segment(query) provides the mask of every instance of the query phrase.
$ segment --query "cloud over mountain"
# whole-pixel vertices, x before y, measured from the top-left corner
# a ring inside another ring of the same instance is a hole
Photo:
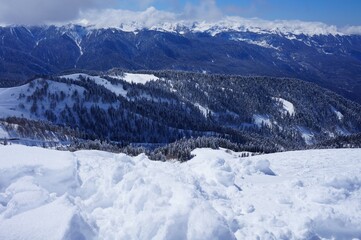
[[[192,2],[185,2],[181,5],[179,1],[172,0],[165,3],[165,0],[136,0],[131,2],[123,0],[64,0],[60,1],[54,0],[33,0],[30,2],[26,0],[0,0],[0,24],[5,25],[18,24],[33,25],[46,24],[65,25],[70,23],[99,28],[109,28],[107,27],[119,28],[125,31],[133,31],[145,28],[169,30],[173,31],[180,26],[202,31],[215,28],[222,30],[228,29],[233,30],[241,30],[254,32],[265,31],[285,33],[313,35],[324,34],[345,34],[349,35],[354,34],[361,34],[361,26],[353,26],[337,27],[333,25],[329,25],[319,22],[308,22],[296,20],[264,20],[257,18],[230,17],[225,14],[223,8],[219,7],[216,0],[201,0],[196,3]],[[159,10],[152,5],[165,4],[175,11]],[[146,9],[144,10],[124,10],[131,9],[131,5],[135,9]]]

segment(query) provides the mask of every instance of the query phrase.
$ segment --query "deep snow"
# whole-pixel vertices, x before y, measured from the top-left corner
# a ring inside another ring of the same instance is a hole
[[[240,154],[225,150],[197,149],[192,152],[197,156],[187,163],[150,161],[145,155],[134,157],[97,151],[80,151],[73,153],[16,145],[0,146],[0,239],[181,239],[308,239],[329,238],[344,239],[361,238],[361,149],[319,150],[280,153],[244,158],[239,158]]]

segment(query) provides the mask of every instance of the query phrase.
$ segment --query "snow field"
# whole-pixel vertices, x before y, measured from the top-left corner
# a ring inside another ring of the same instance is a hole
[[[73,153],[14,145],[0,147],[0,239],[261,239],[344,239],[361,238],[361,149],[321,150],[290,152],[256,156],[247,158],[240,158],[238,153],[227,150],[196,149],[192,153],[196,156],[187,163],[150,161],[144,154],[134,157],[97,151],[80,151]]]
[[[109,81],[105,79],[98,76],[92,76],[87,74],[79,73],[77,74],[73,74],[61,76],[63,78],[65,78],[77,81],[78,79],[79,81],[79,76],[82,76],[83,78],[92,80],[95,84],[100,85],[104,87],[110,91],[116,94],[116,95],[126,97],[127,93],[127,91],[123,89],[123,85],[119,83],[120,84],[115,85],[113,84]]]
[[[79,80],[79,76],[82,76],[84,78],[88,78],[98,85],[104,86],[106,88],[117,95],[120,95],[124,97],[127,97],[127,91],[123,89],[123,85],[121,84],[114,85],[109,81],[105,79],[98,76],[93,76],[86,74],[80,73],[76,73],[78,74],[73,74],[61,76],[61,77],[70,79],[75,80]],[[124,76],[120,76],[116,75],[110,76],[111,77],[117,79],[123,80],[130,83],[140,84],[144,84],[150,81],[154,81],[159,80],[159,78],[152,74],[142,74],[128,73],[124,73]]]
[[[159,80],[159,78],[152,74],[139,74],[125,73],[124,80],[131,83],[142,84],[144,84],[150,81],[154,80]]]
[[[15,116],[19,117],[23,115],[24,113],[26,117],[25,111],[22,111],[18,109],[19,100],[18,99],[20,93],[27,93],[26,89],[27,90],[29,86],[29,84],[27,84],[22,86],[10,88],[0,88],[0,118],[5,118],[9,116]]]

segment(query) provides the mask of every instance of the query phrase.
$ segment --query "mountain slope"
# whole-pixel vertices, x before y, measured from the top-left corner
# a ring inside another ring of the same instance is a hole
[[[95,28],[72,25],[60,27],[51,26],[41,27],[24,27],[20,26],[0,28],[0,79],[23,79],[38,74],[53,74],[72,68],[104,71],[115,67],[133,70],[146,69],[157,70],[168,69],[227,74],[256,75],[264,75],[280,77],[291,77],[313,82],[337,92],[350,99],[361,102],[361,35],[344,35],[335,31],[330,31],[313,33],[294,30],[290,32],[277,29],[264,31],[257,28],[247,28],[224,25],[208,25],[197,24],[183,26],[175,25],[169,28],[132,29],[122,28]]]
[[[234,142],[259,146],[263,151],[267,147],[276,150],[300,148],[338,136],[361,132],[360,106],[316,85],[293,79],[261,77],[248,77],[172,72],[124,73],[115,70],[101,77],[84,74],[75,74],[34,80],[23,86],[0,90],[0,98],[1,118],[13,116],[45,121],[64,126],[68,126],[85,134],[85,138],[140,143],[168,143],[184,137],[211,136],[227,138]]]

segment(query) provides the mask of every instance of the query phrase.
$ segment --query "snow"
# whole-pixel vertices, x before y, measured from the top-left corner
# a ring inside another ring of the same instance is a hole
[[[17,108],[19,103],[18,98],[20,93],[26,93],[28,88],[29,88],[29,84],[27,84],[22,86],[10,88],[0,88],[0,118],[4,118],[10,116],[15,116],[20,117],[24,112],[20,111]]]
[[[9,136],[6,130],[4,129],[2,129],[4,128],[0,126],[0,138],[9,138]]]
[[[93,233],[90,227],[83,223],[75,207],[65,196],[50,203],[45,204],[39,207],[34,207],[31,211],[27,211],[18,214],[10,218],[6,218],[2,220],[2,224],[0,226],[0,238],[9,240],[26,239],[32,240],[35,239],[47,239],[51,240],[64,239],[92,239]],[[33,198],[34,194],[25,195],[23,200],[25,204],[29,204],[28,200]]]
[[[44,120],[46,118],[43,116],[37,116],[31,113],[29,110],[32,104],[32,101],[27,101],[27,97],[32,95],[37,88],[42,85],[42,80],[35,80],[31,83],[35,85],[32,88],[29,83],[18,87],[0,89],[0,118],[5,118],[11,116],[28,118],[29,119],[40,119]],[[58,94],[62,91],[67,95],[72,95],[76,90],[80,93],[84,92],[85,88],[75,85],[68,85],[63,83],[47,80],[47,82],[49,85],[49,92]],[[65,106],[65,103],[69,105],[72,101],[69,97],[66,101],[58,102],[58,110]],[[49,98],[44,98],[38,106],[39,109],[43,105],[51,104]],[[24,97],[20,98],[21,94]]]
[[[109,81],[105,79],[98,76],[92,76],[87,74],[81,73],[76,73],[78,74],[73,74],[61,76],[63,78],[65,78],[77,81],[77,79],[78,81],[80,76],[84,78],[89,79],[93,81],[98,85],[100,85],[104,87],[119,96],[127,97],[127,91],[125,90],[124,89],[122,84],[113,84]]]
[[[295,113],[295,108],[293,104],[293,103],[290,102],[282,98],[272,98],[275,99],[277,101],[281,102],[283,106],[283,110],[286,112],[291,116],[293,116]]]
[[[130,83],[140,84],[144,84],[146,83],[155,80],[153,81],[159,80],[159,78],[152,74],[141,74],[125,73],[124,76],[123,80],[124,80]]]
[[[342,113],[335,108],[333,107],[331,107],[332,110],[336,115],[338,119],[338,120],[342,121],[344,117]]]
[[[120,30],[137,34],[140,30],[145,29],[184,34],[187,32],[207,32],[213,36],[223,32],[231,32],[235,31],[244,32],[282,34],[288,36],[304,34],[308,36],[321,35],[345,35],[360,34],[360,26],[338,27],[334,25],[330,25],[320,22],[308,22],[296,20],[276,20],[272,21],[256,18],[244,18],[237,16],[219,16],[215,18],[204,20],[204,17],[199,18],[196,13],[189,17],[189,14],[175,13],[159,10],[153,7],[149,7],[143,11],[133,11],[118,9],[109,9],[82,11],[78,19],[71,23],[88,27],[90,29],[95,29],[110,28],[114,30]]]
[[[272,127],[272,123],[270,119],[267,115],[254,114],[253,116],[253,120],[255,124],[259,127],[262,127],[264,125],[270,127]]]
[[[91,76],[87,74],[81,73],[74,73],[76,74],[72,74],[60,76],[62,78],[64,78],[72,80],[79,80],[80,76],[84,78],[90,78]]]
[[[340,121],[343,119],[343,114],[341,112],[337,111],[335,113],[337,117]]]
[[[245,42],[250,44],[257,45],[264,48],[269,48],[277,50],[280,50],[280,47],[276,47],[271,44],[269,44],[266,40],[258,41],[253,40],[249,39],[239,38],[232,38],[232,40],[237,41]]]
[[[125,91],[122,84],[113,85],[115,84],[113,84],[109,81],[100,77],[96,76],[91,76],[90,79],[91,79],[97,84],[102,86],[119,96],[120,95],[124,97],[126,97],[127,93],[126,89]]]
[[[301,135],[301,136],[304,140],[307,145],[311,145],[315,143],[314,134],[311,130],[305,127],[300,127],[299,125],[298,129]]]
[[[337,134],[338,133],[340,135],[345,135],[343,136],[351,135],[351,134],[348,130],[343,127],[337,125],[335,130]]]
[[[87,78],[93,81],[97,84],[103,86],[109,90],[117,95],[120,95],[124,97],[127,97],[127,91],[123,89],[123,85],[121,83],[115,84],[113,84],[109,81],[105,79],[98,76],[92,76],[87,74],[81,73],[77,73],[73,74],[61,76],[62,78],[66,78],[74,80],[79,80],[79,76],[82,76],[83,78]],[[117,79],[122,80],[131,83],[140,84],[144,84],[150,81],[157,80],[159,80],[159,78],[152,74],[148,74],[128,73],[124,73],[124,76],[114,75],[108,76],[115,79]]]
[[[152,74],[148,74],[130,73],[124,73],[124,76],[118,75],[111,75],[109,76],[116,79],[120,79],[130,83],[141,84],[146,84],[147,82],[159,80],[159,78]]]
[[[150,161],[144,154],[133,158],[126,155],[95,151],[64,152],[17,145],[0,146],[0,239],[202,239],[344,239],[361,238],[361,180],[360,176],[361,162],[361,149],[314,150],[280,153],[241,158],[239,153],[227,150],[197,149],[192,152],[196,157],[186,163]]]
[[[208,117],[208,114],[210,111],[208,108],[203,106],[198,103],[195,103],[194,106],[198,108],[203,115],[204,117]]]

